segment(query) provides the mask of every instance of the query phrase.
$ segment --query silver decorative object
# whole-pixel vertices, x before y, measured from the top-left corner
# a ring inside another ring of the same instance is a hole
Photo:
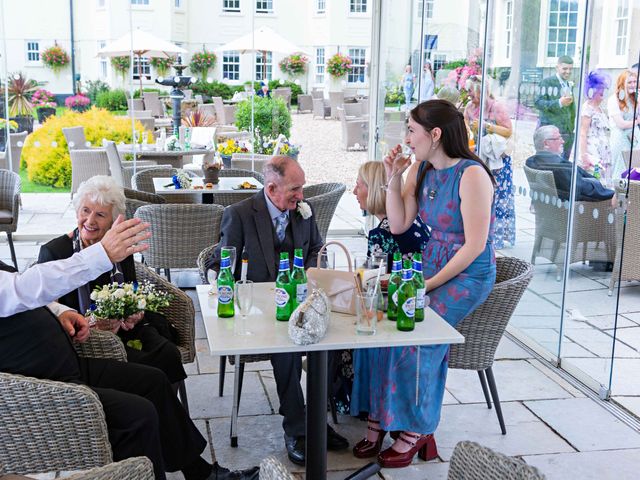
[[[322,339],[326,333],[329,323],[330,307],[330,303],[326,295],[322,289],[314,289],[304,302],[297,307],[291,315],[289,320],[288,331],[290,338],[295,344],[302,345],[306,345],[316,343]]]

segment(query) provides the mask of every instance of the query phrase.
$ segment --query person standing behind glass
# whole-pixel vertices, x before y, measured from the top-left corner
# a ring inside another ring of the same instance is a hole
[[[612,179],[617,179],[621,177],[623,171],[627,170],[627,158],[624,158],[622,152],[640,148],[640,113],[636,112],[637,104],[637,72],[632,70],[625,70],[617,78],[615,90],[609,98],[607,105],[611,130]]]
[[[573,69],[573,59],[568,56],[560,56],[557,61],[556,74],[543,79],[539,86],[540,93],[535,101],[535,105],[539,112],[539,126],[552,125],[558,127],[565,142],[564,146],[563,157],[568,159],[575,139],[574,127],[576,112],[575,104],[573,100],[573,82],[569,80]]]
[[[405,98],[405,106],[407,111],[409,110],[411,101],[413,95],[415,83],[415,76],[412,72],[412,67],[408,64],[405,69],[402,79],[403,90]]]
[[[434,75],[431,64],[427,59],[423,66],[423,70],[421,78],[420,91],[419,102],[430,100],[434,96],[434,92],[435,82]]]

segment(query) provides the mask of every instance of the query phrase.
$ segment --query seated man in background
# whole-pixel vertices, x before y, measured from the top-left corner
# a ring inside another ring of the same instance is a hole
[[[286,156],[275,156],[264,165],[264,189],[251,197],[228,207],[224,211],[221,226],[221,238],[215,255],[214,268],[218,271],[221,247],[234,246],[238,255],[244,250],[249,258],[247,279],[256,282],[274,282],[278,273],[280,252],[288,252],[289,258],[293,259],[294,248],[302,248],[305,268],[316,265],[318,253],[323,244],[313,214],[307,219],[299,205],[303,200],[304,172],[296,161]],[[279,353],[271,356],[280,404],[279,412],[283,417],[285,444],[290,461],[300,465],[305,464],[305,410],[303,394],[300,383],[302,367],[300,353]],[[328,427],[327,446],[331,451],[348,448],[348,441]],[[241,268],[240,262],[236,262],[235,278],[239,279]]]
[[[531,169],[552,171],[558,195],[561,200],[568,200],[571,186],[572,173],[574,165],[563,157],[564,140],[558,128],[552,125],[538,127],[534,134],[534,145],[537,153],[526,160],[526,165]],[[576,201],[600,201],[610,199],[614,196],[614,191],[605,187],[599,180],[578,166],[576,172]]]
[[[143,233],[150,226],[135,219],[124,221],[120,215],[100,242],[88,247],[66,259],[35,266],[20,274],[0,261],[0,371],[43,379],[84,384],[96,392],[103,406],[114,461],[136,456],[146,456],[153,462],[155,479],[165,479],[165,471],[182,471],[186,480],[257,479],[257,468],[242,472],[232,472],[219,466],[210,464],[200,456],[206,445],[206,441],[178,401],[165,374],[156,368],[113,360],[78,357],[71,340],[84,341],[89,337],[89,327],[85,317],[71,309],[55,304],[44,305],[112,269],[113,263],[146,249],[139,241],[149,238],[150,233]]]

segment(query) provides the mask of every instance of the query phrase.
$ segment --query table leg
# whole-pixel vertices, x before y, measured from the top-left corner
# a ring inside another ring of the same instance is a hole
[[[307,433],[306,438],[306,480],[325,480],[327,469],[327,394],[328,387],[327,382],[327,351],[319,351],[315,352],[308,352],[307,399],[306,422]]]
[[[239,371],[240,361],[240,355],[235,355],[235,363],[234,386],[234,390],[232,412],[232,418],[230,430],[230,439],[232,447],[237,447],[237,429],[238,411],[239,399],[240,377]]]
[[[214,202],[214,197],[213,193],[205,192],[203,192],[202,195],[202,204],[213,204]]]

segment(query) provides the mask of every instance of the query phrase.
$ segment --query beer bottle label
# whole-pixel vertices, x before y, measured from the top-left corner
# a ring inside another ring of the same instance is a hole
[[[299,304],[303,303],[306,300],[308,288],[306,283],[302,284],[297,284],[296,287],[296,302]]]
[[[289,294],[285,288],[277,287],[276,286],[275,293],[275,298],[276,306],[277,308],[281,308],[286,307],[289,301]]]
[[[392,300],[393,304],[397,305],[398,301],[398,289],[397,289],[393,292],[392,296]]]
[[[405,314],[408,318],[414,318],[415,315],[416,299],[415,297],[410,297],[405,300],[405,301],[402,306],[402,309]]]
[[[415,304],[416,309],[424,309],[425,305],[425,303],[424,298],[426,293],[426,289],[424,288],[418,288],[416,292],[416,306]]]
[[[233,300],[233,290],[231,286],[225,285],[218,285],[218,302],[225,305],[231,303]]]

